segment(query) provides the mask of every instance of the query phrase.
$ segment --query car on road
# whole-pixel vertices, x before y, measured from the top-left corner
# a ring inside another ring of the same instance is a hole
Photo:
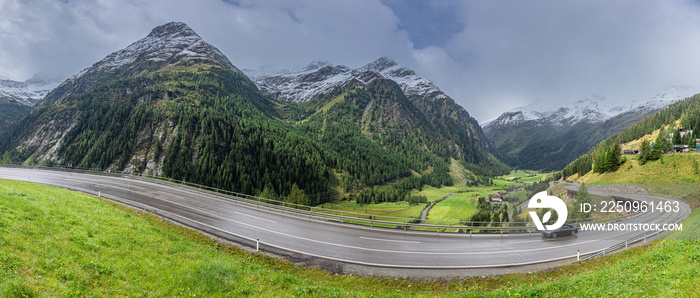
[[[578,227],[572,225],[566,224],[561,227],[557,229],[550,230],[546,230],[542,231],[542,236],[550,238],[555,238],[559,236],[570,235],[575,235],[578,231]]]

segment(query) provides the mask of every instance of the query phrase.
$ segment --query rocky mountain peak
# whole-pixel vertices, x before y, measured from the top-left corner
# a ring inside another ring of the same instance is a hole
[[[304,70],[307,71],[312,71],[326,67],[333,67],[334,65],[328,61],[322,60],[315,60],[308,65],[304,67]]]
[[[187,37],[191,36],[196,38],[201,39],[197,33],[184,23],[180,22],[171,22],[160,26],[155,27],[147,37],[162,39],[169,39]]]
[[[401,66],[391,58],[382,57],[370,63],[355,69],[340,65],[335,65],[327,61],[317,60],[305,67],[293,69],[275,71],[263,70],[248,70],[244,71],[256,84],[262,91],[278,99],[286,101],[304,102],[331,91],[337,87],[342,86],[352,80],[356,80],[366,84],[377,78],[383,78],[395,81],[407,95],[430,96],[444,96],[436,86],[429,80],[418,76],[413,70]]]
[[[69,81],[75,80],[88,74],[100,72],[118,72],[133,76],[144,70],[154,71],[164,66],[183,62],[191,64],[200,63],[207,63],[227,67],[236,71],[238,70],[217,48],[206,42],[193,30],[183,22],[172,22],[154,28],[148,36],[133,43],[124,49],[114,52],[92,66],[82,71],[73,77]]]
[[[382,72],[390,68],[394,67],[398,65],[395,61],[387,57],[381,57],[376,60],[368,64],[361,68],[362,69],[369,70],[373,70],[378,72]]]

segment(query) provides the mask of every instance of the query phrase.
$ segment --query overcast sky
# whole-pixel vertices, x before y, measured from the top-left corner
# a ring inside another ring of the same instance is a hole
[[[669,0],[601,1],[552,1],[350,0],[344,1],[310,0],[290,1],[208,0],[186,1],[158,0],[0,0],[0,79],[25,80],[37,72],[67,77],[148,34],[152,28],[170,21],[184,21],[207,41],[220,49],[239,68],[256,69],[260,67],[280,68],[304,65],[319,59],[357,68],[385,55],[432,81],[482,122],[496,117],[503,111],[535,101],[555,103],[573,101],[594,93],[621,101],[645,99],[673,85],[700,86],[700,4],[696,1]]]

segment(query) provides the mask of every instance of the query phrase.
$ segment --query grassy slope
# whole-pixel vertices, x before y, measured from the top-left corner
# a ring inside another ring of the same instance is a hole
[[[93,197],[57,188],[26,183],[0,180],[0,297],[144,296],[148,297],[197,296],[271,296],[382,297],[416,296],[493,297],[513,296],[530,297],[561,296],[651,296],[684,297],[700,295],[700,253],[697,249],[700,229],[700,213],[696,211],[684,223],[684,230],[673,234],[666,240],[602,258],[544,272],[447,281],[419,281],[347,276],[335,276],[319,270],[301,267],[259,255],[252,255],[235,248],[220,245],[194,231],[173,225],[147,213],[142,213]]]
[[[696,183],[700,182],[700,175],[695,169],[695,163],[700,164],[700,154],[663,154],[660,160],[648,162],[644,165],[640,165],[637,156],[627,156],[627,160],[617,172],[601,174],[590,172],[582,177],[572,177],[576,182],[595,183],[593,182],[612,183]]]

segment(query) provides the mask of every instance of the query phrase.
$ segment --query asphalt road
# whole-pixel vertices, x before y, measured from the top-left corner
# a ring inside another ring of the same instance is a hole
[[[124,178],[42,170],[11,168],[0,168],[0,179],[20,180],[55,186],[97,195],[145,209],[187,225],[239,243],[255,247],[255,240],[259,239],[261,247],[270,247],[299,256],[310,256],[362,265],[398,268],[488,268],[513,266],[576,258],[578,251],[582,255],[596,252],[643,233],[639,231],[625,232],[606,231],[580,232],[576,235],[549,239],[542,238],[539,233],[526,234],[480,235],[394,230],[323,221],[282,214],[240,204],[184,189]],[[686,205],[680,204],[681,212],[649,212],[628,221],[644,223],[670,223],[686,216],[689,211]],[[614,194],[616,196],[648,201],[663,202],[669,199],[650,196]]]

